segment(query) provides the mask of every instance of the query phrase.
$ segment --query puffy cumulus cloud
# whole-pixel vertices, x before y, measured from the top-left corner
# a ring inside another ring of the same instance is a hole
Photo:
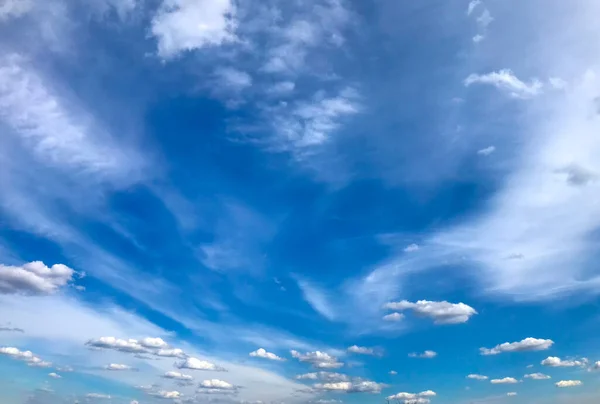
[[[198,387],[207,389],[228,390],[235,390],[236,387],[232,384],[222,380],[216,379],[212,379],[208,380],[203,380]]]
[[[166,59],[174,57],[182,52],[194,50],[210,46],[217,46],[229,42],[236,41],[235,31],[237,24],[235,3],[230,0],[164,0],[157,13],[152,20],[151,33],[156,38],[159,56]]]
[[[182,380],[186,381],[193,380],[193,376],[185,374],[179,372],[171,371],[170,371],[165,373],[162,377],[165,378],[169,379]]]
[[[55,264],[51,267],[47,267],[42,261],[35,261],[19,266],[10,266],[0,265],[0,294],[15,294],[38,295],[44,295],[56,293],[60,288],[65,286],[73,280],[74,270],[63,264]]]
[[[48,374],[48,376],[55,379],[59,379],[62,378],[59,374],[52,372]]]
[[[527,374],[523,377],[530,379],[535,380],[546,380],[551,378],[551,376],[543,374],[544,373],[534,373],[530,374]]]
[[[86,345],[93,348],[110,349],[122,352],[131,353],[146,353],[150,350],[142,345],[138,340],[134,339],[121,339],[109,336],[110,337],[101,337],[97,339],[92,339],[86,342]]]
[[[336,382],[349,381],[350,377],[344,374],[333,372],[319,371],[321,372],[315,372],[298,375],[296,377],[297,380],[320,380],[328,382]]]
[[[420,393],[415,393],[401,392],[387,397],[388,400],[398,400],[403,402],[406,404],[410,403],[411,404],[425,404],[430,402],[429,398],[437,395],[433,390],[428,390]]]
[[[196,358],[190,357],[183,361],[176,363],[175,366],[180,369],[200,370],[207,371],[225,371],[225,369],[213,363]]]
[[[388,314],[382,317],[384,321],[395,322],[400,321],[405,318],[404,314],[399,313],[397,312],[393,312],[395,313]]]
[[[518,380],[514,379],[516,378],[508,377],[504,377],[506,378],[498,379],[493,379],[489,381],[493,384],[513,384],[518,383]]]
[[[349,381],[341,382],[323,383],[315,384],[313,387],[318,390],[327,391],[334,391],[350,393],[380,393],[385,384],[374,382],[372,381],[359,380],[351,382]]]
[[[562,380],[556,383],[555,382],[556,387],[563,388],[568,387],[572,387],[581,386],[583,383],[581,381],[577,380]]]
[[[269,352],[262,348],[260,348],[255,351],[249,353],[249,356],[267,359],[275,361],[284,361],[284,359],[280,357],[273,353]]]
[[[481,355],[495,355],[503,353],[512,352],[539,351],[548,349],[555,343],[549,339],[541,339],[533,338],[529,337],[522,340],[523,341],[508,343],[508,342],[497,345],[491,349],[485,348],[480,348]]]
[[[186,356],[185,352],[181,349],[177,348],[170,348],[166,349],[160,349],[154,352],[154,355],[164,357],[173,357],[182,358],[186,357]]]
[[[423,358],[428,359],[433,358],[437,356],[437,352],[431,350],[427,350],[421,353],[413,352],[414,353],[409,353],[408,356],[412,358]]]
[[[470,86],[474,84],[480,84],[491,85],[509,93],[512,97],[519,98],[530,98],[541,94],[543,85],[539,80],[534,79],[529,83],[524,82],[517,78],[510,69],[503,69],[496,72],[491,72],[487,74],[470,74],[464,81],[465,86]]]
[[[541,361],[541,365],[551,367],[585,367],[588,363],[588,358],[583,358],[579,360],[571,359],[573,360],[563,360],[558,357],[549,357]]]
[[[148,348],[158,348],[156,349],[164,348],[168,347],[168,344],[162,339],[157,337],[157,338],[146,337],[146,338],[141,339],[139,342],[141,346]]]
[[[180,398],[184,395],[178,391],[171,391],[162,390],[158,391],[150,392],[149,395],[150,395],[157,398],[166,399],[178,399]]]
[[[469,379],[484,381],[482,380],[488,380],[488,376],[476,374],[470,374],[467,376],[465,376]]]
[[[337,358],[324,352],[319,351],[309,352],[302,354],[299,351],[291,350],[290,352],[293,358],[305,363],[309,363],[316,368],[323,369],[334,369],[342,367],[344,363],[339,362]]]
[[[474,315],[478,312],[471,307],[463,303],[459,303],[455,304],[444,301],[437,302],[433,301],[422,300],[415,302],[411,302],[405,300],[398,302],[391,302],[384,305],[384,308],[397,311],[412,310],[418,316],[433,319],[435,324],[454,324],[465,323]]]
[[[5,355],[11,358],[16,360],[20,360],[26,362],[29,366],[47,368],[53,365],[49,362],[44,361],[36,356],[30,351],[22,351],[17,348],[13,347],[0,347],[0,355]]]
[[[131,366],[123,364],[116,364],[112,363],[112,364],[107,365],[103,368],[106,370],[113,371],[124,371],[133,370],[133,368]]]
[[[374,348],[357,346],[358,345],[354,345],[347,348],[347,351],[351,353],[366,355],[378,355],[377,351]]]

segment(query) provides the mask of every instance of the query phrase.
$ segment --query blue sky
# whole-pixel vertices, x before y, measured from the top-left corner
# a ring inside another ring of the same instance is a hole
[[[0,0],[0,374],[0,401],[7,404],[88,403],[126,404],[165,403],[386,403],[386,399],[404,404],[497,403],[594,403],[598,401],[598,274],[600,81],[598,2],[591,0],[358,1],[348,0],[265,1],[235,0]]]

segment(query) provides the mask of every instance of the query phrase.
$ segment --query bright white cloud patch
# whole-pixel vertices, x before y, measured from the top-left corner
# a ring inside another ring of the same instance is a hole
[[[124,371],[130,370],[134,369],[130,366],[123,364],[116,364],[112,363],[114,364],[110,364],[104,367],[105,370],[114,371]]]
[[[477,151],[477,154],[484,156],[488,156],[495,152],[495,148],[494,146],[490,146],[485,148],[484,148]]]
[[[5,355],[13,359],[22,361],[26,362],[29,366],[46,368],[52,366],[51,362],[47,362],[42,360],[30,351],[21,351],[20,349],[13,347],[0,347],[0,355]]]
[[[301,380],[320,380],[328,382],[333,382],[350,381],[349,376],[340,373],[332,372],[321,371],[319,372],[314,372],[298,375],[297,374],[296,379]]]
[[[404,314],[396,312],[383,316],[383,320],[385,321],[394,322],[400,321],[405,318]]]
[[[59,374],[52,372],[48,374],[48,376],[55,379],[59,379],[62,378]]]
[[[529,83],[524,82],[517,78],[511,70],[507,69],[504,69],[499,71],[481,75],[479,74],[470,74],[464,81],[465,86],[470,86],[474,84],[480,84],[491,85],[509,93],[512,96],[516,98],[530,98],[541,94],[543,85],[539,80],[534,79]]]
[[[166,348],[168,345],[163,339],[159,338],[152,338],[148,337],[140,340],[140,345],[147,348]]]
[[[401,401],[405,403],[416,404],[426,404],[430,402],[428,397],[433,397],[437,395],[433,390],[429,390],[419,393],[415,393],[401,392],[387,397],[387,400],[397,400]]]
[[[108,336],[110,337],[101,337],[97,339],[93,339],[86,342],[86,345],[95,348],[110,349],[123,352],[132,353],[144,353],[149,352],[147,348],[141,345],[139,341],[135,339],[121,339]]]
[[[151,392],[149,394],[155,397],[165,399],[178,399],[182,397],[182,394],[178,391],[173,391],[159,390],[161,391]]]
[[[470,317],[478,313],[473,308],[463,303],[459,303],[455,304],[444,301],[439,302],[422,300],[413,303],[405,300],[398,302],[392,302],[385,304],[384,308],[397,311],[408,310],[412,310],[418,316],[433,319],[435,324],[455,324],[466,323]]]
[[[104,394],[100,393],[90,393],[86,394],[86,397],[90,399],[104,399],[109,400],[112,398],[111,395]]]
[[[541,365],[551,367],[583,367],[587,365],[588,361],[585,357],[579,360],[571,359],[573,360],[563,360],[558,357],[549,357],[541,361]]]
[[[549,339],[540,339],[528,337],[518,342],[508,343],[508,342],[500,344],[490,349],[486,348],[480,348],[481,355],[495,355],[503,353],[512,352],[539,351],[548,349],[555,343]]]
[[[283,361],[284,359],[280,357],[273,353],[269,352],[262,348],[260,348],[255,351],[249,353],[249,356],[272,360],[275,361]]]
[[[169,348],[167,349],[160,349],[154,352],[155,356],[168,357],[176,357],[181,358],[186,356],[186,355],[182,349],[176,348]]]
[[[182,52],[194,50],[209,46],[216,46],[236,40],[235,32],[237,24],[235,17],[236,10],[234,3],[230,0],[164,0],[162,5],[152,21],[151,31],[158,43],[158,55],[163,58],[171,58]]]
[[[407,355],[412,358],[420,358],[429,359],[434,358],[438,355],[437,354],[435,351],[427,350],[421,353],[416,352],[410,353]]]
[[[178,372],[173,371],[169,371],[164,374],[163,377],[168,379],[183,380],[193,380],[193,376],[185,374]]]
[[[531,373],[533,374],[528,374],[523,377],[528,378],[534,380],[546,380],[551,378],[551,376],[543,374],[544,373]]]
[[[314,367],[320,369],[333,369],[342,367],[344,363],[339,362],[337,358],[324,352],[319,351],[309,352],[302,354],[295,350],[291,350],[290,352],[293,358],[297,359],[301,362],[310,363]]]
[[[488,376],[476,374],[470,374],[466,377],[470,379],[483,381],[484,380],[488,380]]]
[[[498,379],[493,379],[489,381],[493,384],[513,384],[518,383],[518,380],[514,379],[516,378],[508,377],[504,377],[506,378]]]
[[[183,361],[177,363],[176,366],[180,369],[200,370],[207,371],[224,371],[226,370],[210,362],[198,359],[193,357],[189,357]]]
[[[513,397],[519,395],[515,392],[508,392],[506,395],[510,397]]]
[[[380,393],[382,389],[385,385],[381,383],[377,383],[372,381],[360,381],[352,382],[346,381],[348,382],[323,383],[315,384],[313,387],[318,390],[329,391],[334,391],[350,393]]]
[[[581,386],[583,384],[581,381],[577,380],[562,380],[556,383],[555,382],[556,387],[562,388],[571,387]]]
[[[409,245],[404,248],[404,252],[414,252],[419,250],[419,246],[418,245],[413,243]]]
[[[217,379],[211,379],[209,380],[205,380],[200,383],[200,387],[202,388],[215,389],[227,390],[231,390],[235,389],[235,386],[234,386],[230,383]]]
[[[396,371],[392,370],[388,373],[391,375],[396,375],[399,373]]]
[[[468,5],[467,11],[467,15],[471,15],[476,8],[481,4],[481,0],[472,0]]]
[[[43,262],[35,261],[19,266],[10,266],[0,265],[0,294],[15,294],[38,295],[53,294],[73,280],[73,276],[76,272],[65,265],[59,264],[55,264],[51,267],[47,267]]]

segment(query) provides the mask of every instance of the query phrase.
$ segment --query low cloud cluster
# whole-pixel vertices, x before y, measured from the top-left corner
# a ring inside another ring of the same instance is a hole
[[[25,362],[32,367],[38,367],[47,368],[53,365],[49,362],[44,361],[36,356],[30,351],[22,351],[17,348],[13,347],[0,347],[0,355],[5,355],[13,359],[18,360]]]
[[[412,358],[418,358],[429,359],[434,358],[438,355],[437,354],[435,351],[429,350],[427,350],[421,353],[413,352],[414,353],[409,353],[408,356]]]
[[[478,312],[471,307],[463,303],[450,303],[446,301],[437,302],[433,301],[422,300],[415,302],[411,302],[404,300],[399,302],[391,302],[384,305],[385,309],[397,311],[412,310],[414,314],[420,317],[428,318],[433,320],[435,324],[456,324],[465,323],[474,315]]]
[[[262,348],[260,348],[255,351],[249,353],[249,356],[254,357],[266,359],[276,361],[284,361],[285,359],[280,357],[273,353],[269,352]]]
[[[551,367],[586,367],[589,362],[587,358],[583,358],[579,360],[571,359],[573,360],[563,360],[558,357],[549,357],[541,361],[541,365]]]
[[[320,383],[313,386],[316,390],[329,391],[334,391],[350,393],[380,393],[383,388],[387,386],[382,383],[373,382],[373,381],[358,380],[356,381],[349,381],[329,383]]]
[[[321,351],[307,352],[304,354],[294,350],[290,351],[292,357],[302,362],[311,364],[314,367],[320,369],[336,369],[342,367],[343,363],[333,356]]]
[[[558,382],[555,385],[560,388],[572,387],[581,386],[583,383],[581,381],[577,380],[562,380]]]
[[[506,378],[498,379],[493,379],[489,381],[493,384],[515,384],[519,381],[512,377],[504,377]]]
[[[62,264],[55,264],[51,267],[47,267],[42,261],[35,261],[19,266],[10,266],[0,265],[0,294],[47,295],[54,294],[61,288],[69,284],[73,279],[75,271],[67,266]]]
[[[502,353],[515,352],[537,351],[546,350],[550,348],[554,343],[551,339],[541,339],[533,338],[529,337],[522,340],[523,341],[508,343],[508,342],[497,345],[491,349],[485,348],[480,348],[481,355],[497,355]]]
[[[397,400],[402,402],[405,404],[426,404],[430,403],[430,398],[437,395],[433,390],[429,390],[418,393],[401,392],[387,397],[387,400]]]

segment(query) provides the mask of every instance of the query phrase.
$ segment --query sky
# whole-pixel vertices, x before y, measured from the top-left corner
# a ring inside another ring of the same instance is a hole
[[[0,0],[0,401],[4,404],[334,404],[597,403],[600,399],[600,356],[596,336],[600,327],[600,198],[600,2],[593,0],[287,0]]]

